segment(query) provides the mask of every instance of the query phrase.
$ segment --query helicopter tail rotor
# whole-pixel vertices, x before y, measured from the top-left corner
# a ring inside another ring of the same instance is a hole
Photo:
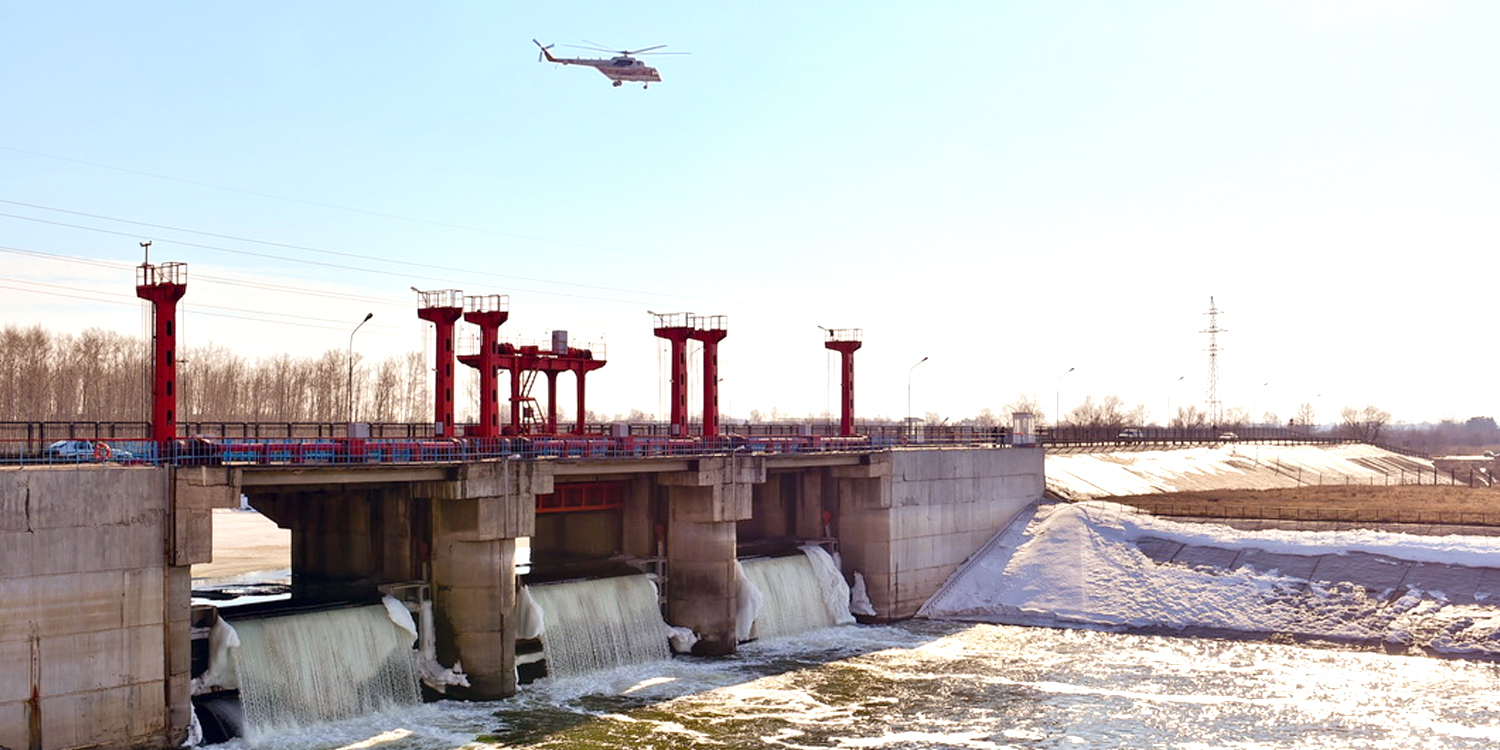
[[[533,42],[539,49],[539,54],[538,61],[541,62],[545,60],[552,61],[556,61],[550,54],[548,51],[556,45],[551,44],[543,46],[533,37]]]

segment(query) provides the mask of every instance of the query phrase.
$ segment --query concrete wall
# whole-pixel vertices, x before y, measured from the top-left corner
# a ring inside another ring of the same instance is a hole
[[[174,553],[174,522],[168,470],[146,467],[85,467],[0,470],[0,669],[0,746],[16,749],[41,748],[164,746],[180,741],[186,730],[191,556]],[[178,702],[176,712],[169,704],[168,695]]]
[[[831,473],[838,480],[839,512],[834,523],[846,573],[860,572],[864,576],[873,605],[882,620],[909,618],[948,579],[958,566],[1023,509],[1041,498],[1044,489],[1043,450],[1032,448],[964,449],[898,450],[873,455],[867,466],[834,468]]]

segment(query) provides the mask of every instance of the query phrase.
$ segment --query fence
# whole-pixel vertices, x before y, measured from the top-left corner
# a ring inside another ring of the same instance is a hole
[[[1222,519],[1359,523],[1370,524],[1411,524],[1500,526],[1500,513],[1434,510],[1398,510],[1367,508],[1323,506],[1319,507],[1266,505],[1243,503],[1199,501],[1152,501],[1131,501],[1130,507],[1141,512],[1159,516],[1169,516]]]

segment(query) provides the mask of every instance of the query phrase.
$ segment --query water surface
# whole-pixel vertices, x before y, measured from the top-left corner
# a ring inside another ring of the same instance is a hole
[[[513,699],[490,703],[442,703],[305,730],[260,742],[257,747],[500,748],[985,748],[1488,748],[1500,743],[1500,665],[1295,644],[1179,638],[995,625],[914,621],[890,626],[845,626],[794,638],[745,644],[740,655],[726,659],[678,658],[575,678],[537,681]]]

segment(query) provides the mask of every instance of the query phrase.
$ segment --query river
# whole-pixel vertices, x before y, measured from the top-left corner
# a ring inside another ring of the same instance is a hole
[[[744,644],[738,656],[720,659],[679,658],[564,680],[545,679],[525,686],[516,698],[492,703],[439,702],[263,739],[256,748],[331,748],[396,750],[442,748],[867,748],[1400,748],[1488,748],[1500,743],[1500,664],[1366,651],[1344,647],[1118,634],[1107,632],[916,620],[893,625],[836,627],[785,639]],[[221,748],[247,747],[237,740]]]

